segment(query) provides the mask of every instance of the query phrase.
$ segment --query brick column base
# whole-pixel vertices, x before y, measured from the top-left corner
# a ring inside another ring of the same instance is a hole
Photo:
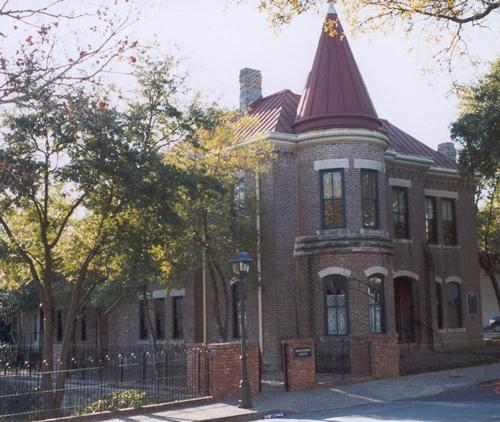
[[[288,391],[299,391],[316,387],[315,349],[315,341],[312,339],[294,339],[282,341],[282,346],[284,350],[285,373],[286,385]]]
[[[374,378],[389,378],[398,377],[400,374],[400,362],[398,336],[391,334],[372,337],[371,341],[372,347],[371,353],[372,359],[372,374]]]
[[[221,400],[227,398],[234,398],[238,396],[241,376],[240,343],[217,343],[208,345],[209,359],[210,387],[210,394],[217,400]],[[251,389],[252,394],[257,394],[260,390],[260,366],[259,345],[255,342],[249,342],[247,346],[248,366],[248,372]]]

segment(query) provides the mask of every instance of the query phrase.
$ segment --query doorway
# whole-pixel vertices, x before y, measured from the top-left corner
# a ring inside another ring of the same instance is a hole
[[[399,343],[415,343],[414,306],[412,284],[412,279],[401,277],[394,280],[395,312],[396,331],[399,335]]]

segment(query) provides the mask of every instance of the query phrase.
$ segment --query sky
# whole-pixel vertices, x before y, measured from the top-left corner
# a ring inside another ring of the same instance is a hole
[[[141,39],[157,39],[161,46],[161,51],[173,52],[185,58],[185,65],[189,69],[191,86],[201,91],[206,98],[219,101],[223,106],[234,107],[238,105],[239,92],[238,77],[240,68],[249,67],[261,70],[263,75],[263,94],[267,95],[286,88],[300,94],[312,64],[327,7],[325,2],[325,13],[311,12],[297,18],[277,35],[271,29],[264,15],[255,10],[256,1],[248,0],[246,5],[236,5],[234,1],[224,0],[158,0],[143,9],[141,18],[134,28],[134,35]],[[422,69],[431,62],[432,48],[425,44],[421,35],[417,34],[408,40],[399,33],[353,37],[345,27],[353,52],[379,116],[387,119],[434,148],[441,142],[449,141],[449,125],[457,115],[457,101],[449,93],[452,83],[450,76],[443,72],[422,75]],[[483,59],[491,60],[499,54],[498,28],[496,24],[497,30],[477,30],[468,47]],[[481,75],[485,68],[463,67],[453,75],[459,82],[467,82]],[[338,11],[342,22],[342,10]],[[407,51],[413,47],[413,54]]]
[[[307,13],[296,18],[276,35],[264,15],[256,10],[257,0],[244,0],[243,4],[238,4],[237,0],[133,0],[128,3],[140,10],[139,20],[127,31],[131,37],[146,45],[159,44],[157,55],[173,54],[183,59],[183,69],[187,69],[190,76],[187,84],[199,91],[207,102],[216,101],[228,108],[237,108],[239,99],[239,71],[246,66],[261,70],[263,75],[263,94],[268,95],[286,88],[301,94],[312,64],[327,9],[327,1],[323,11]],[[483,67],[466,66],[459,62],[452,79],[448,73],[438,71],[422,75],[422,69],[429,66],[435,48],[424,40],[425,34],[415,32],[408,40],[400,30],[385,35],[377,34],[353,36],[342,17],[342,9],[338,7],[339,16],[373,102],[379,115],[435,149],[438,143],[449,141],[449,125],[457,116],[458,110],[456,98],[450,94],[453,80],[464,83],[474,80],[484,73],[488,61],[500,56],[500,24],[499,13],[489,20],[490,29],[475,27],[469,31],[470,39],[468,45],[471,52],[482,59]],[[77,37],[83,46],[91,36],[86,22],[66,21],[68,34],[67,41],[71,45]],[[111,74],[112,82],[125,91],[134,87],[130,77]],[[13,42],[10,48],[17,49],[16,41],[25,43],[26,33],[9,33]],[[112,0],[86,0],[78,4],[86,11],[91,4]],[[39,5],[39,0],[11,0],[23,5]],[[118,4],[118,13],[126,13],[127,8]]]

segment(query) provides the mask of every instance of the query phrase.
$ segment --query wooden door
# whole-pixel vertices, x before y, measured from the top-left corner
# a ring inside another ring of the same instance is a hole
[[[401,278],[394,279],[395,310],[396,326],[396,330],[399,335],[399,341],[402,343],[408,343],[406,342],[415,343],[414,309],[412,287],[412,283],[411,279]]]

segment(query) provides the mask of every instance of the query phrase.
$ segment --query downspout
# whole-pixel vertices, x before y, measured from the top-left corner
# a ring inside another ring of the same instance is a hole
[[[202,262],[202,313],[203,335],[203,343],[207,344],[207,300],[206,277],[206,255],[205,236],[203,232],[203,239]]]
[[[263,352],[263,323],[262,300],[262,284],[261,286],[262,278],[261,274],[262,268],[261,245],[261,226],[260,203],[260,180],[259,175],[257,172],[255,177],[256,189],[256,219],[257,241],[256,249],[257,259],[257,271],[258,293],[258,326],[259,344],[261,355]]]

